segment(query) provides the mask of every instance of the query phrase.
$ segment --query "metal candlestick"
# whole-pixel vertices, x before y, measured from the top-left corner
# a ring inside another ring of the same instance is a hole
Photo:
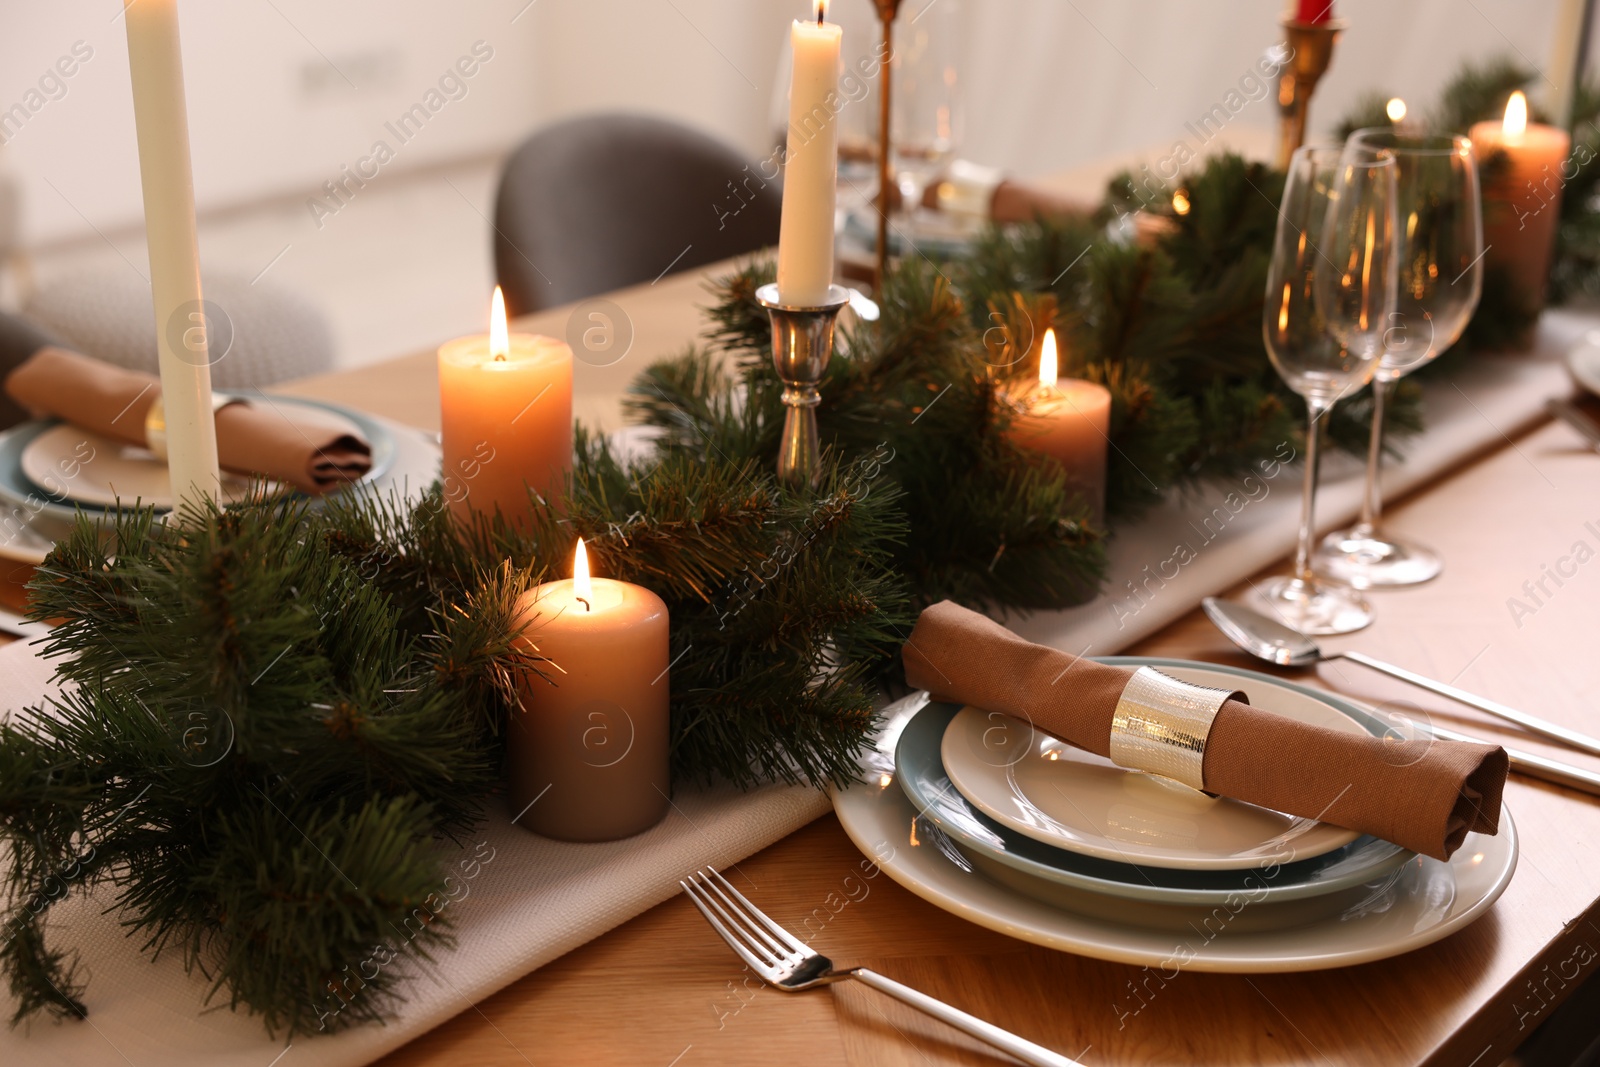
[[[831,358],[836,319],[849,300],[849,289],[836,285],[830,286],[827,299],[817,306],[796,306],[782,302],[777,285],[768,284],[756,292],[758,302],[768,311],[773,327],[773,356],[775,369],[784,386],[782,399],[787,409],[778,458],[778,478],[791,484],[814,485],[820,474],[820,451],[815,407],[821,402],[817,386]]]
[[[889,255],[889,218],[893,172],[891,155],[892,77],[893,36],[894,26],[902,0],[873,0],[882,25],[882,39],[880,76],[880,116],[878,152],[880,187],[878,202],[877,239],[877,286],[880,297],[887,274]]]
[[[1281,21],[1292,55],[1279,79],[1280,137],[1277,164],[1278,170],[1287,170],[1293,152],[1304,143],[1307,128],[1309,105],[1317,83],[1329,67],[1335,42],[1348,23],[1341,19],[1330,19],[1316,24],[1286,17]]]

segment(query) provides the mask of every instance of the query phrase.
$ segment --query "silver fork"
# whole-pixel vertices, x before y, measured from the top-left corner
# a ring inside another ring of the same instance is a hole
[[[756,907],[715,870],[707,866],[680,883],[695,906],[742,960],[762,979],[782,992],[796,992],[852,978],[926,1013],[1026,1063],[1046,1067],[1081,1067],[1081,1064],[863,967],[836,971],[831,961],[795,938]]]

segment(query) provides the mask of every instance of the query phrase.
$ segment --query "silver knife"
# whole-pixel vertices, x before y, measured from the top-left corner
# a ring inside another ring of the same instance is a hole
[[[1562,420],[1584,437],[1591,447],[1600,452],[1600,424],[1576,407],[1571,401],[1564,398],[1554,397],[1547,400],[1547,409],[1553,416]]]
[[[1600,773],[1591,771],[1506,746],[1505,750],[1508,754],[1511,771],[1527,776],[1551,782],[1600,797]],[[1494,743],[1434,725],[1431,730],[1433,734],[1443,739],[1481,743]]]

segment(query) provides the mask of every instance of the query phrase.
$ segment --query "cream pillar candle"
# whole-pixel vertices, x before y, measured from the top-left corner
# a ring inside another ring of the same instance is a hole
[[[220,497],[220,484],[205,316],[199,270],[193,185],[176,0],[123,0],[126,26],[149,257],[169,470],[175,497],[189,504]]]
[[[542,584],[524,596],[520,607],[526,627],[520,640],[535,650],[550,680],[529,676],[521,687],[523,709],[508,726],[507,741],[512,816],[526,829],[566,841],[602,841],[631,836],[656,824],[667,812],[670,791],[669,644],[668,609],[658,596],[641,586],[590,576],[582,540],[578,541],[573,579]]]
[[[1019,446],[1049,454],[1066,472],[1068,485],[1080,491],[1090,506],[1094,523],[1103,523],[1110,423],[1111,393],[1102,385],[1081,380],[1058,378],[1058,356],[1055,330],[1047,330],[1041,348],[1039,383],[1023,400],[1025,409],[1011,426],[1011,439]]]
[[[1480,165],[1488,179],[1483,188],[1485,265],[1503,267],[1519,306],[1531,312],[1542,311],[1559,214],[1562,187],[1577,169],[1567,163],[1570,146],[1570,135],[1554,127],[1528,122],[1526,97],[1519,91],[1512,94],[1501,122],[1479,122],[1469,132]],[[1505,167],[1497,172],[1494,158],[1503,151]]]
[[[573,353],[568,345],[550,337],[508,333],[503,296],[498,286],[494,294],[489,334],[460,338],[439,348],[438,357],[441,410],[442,486],[453,515],[468,522],[473,511],[492,516],[498,508],[514,525],[525,527],[531,514],[530,487],[546,500],[560,499],[572,461],[573,438],[572,417]]]
[[[842,104],[838,90],[842,29],[825,21],[825,2],[816,4],[816,21],[795,21],[790,32],[793,57],[777,276],[780,299],[789,306],[814,307],[824,303],[833,280],[835,219],[837,180],[837,113]]]

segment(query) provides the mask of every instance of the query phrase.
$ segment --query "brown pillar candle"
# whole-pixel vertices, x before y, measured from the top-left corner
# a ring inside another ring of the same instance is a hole
[[[1109,442],[1111,394],[1104,386],[1088,381],[1058,378],[1058,356],[1055,330],[1047,330],[1042,345],[1038,386],[1019,399],[1024,408],[1009,428],[1012,440],[1020,447],[1045,453],[1062,466],[1069,488],[1082,496],[1094,525],[1103,525],[1107,477],[1107,451]]]
[[[1570,136],[1556,127],[1527,122],[1527,102],[1520,91],[1512,94],[1503,121],[1477,123],[1470,129],[1470,138],[1487,179],[1483,192],[1485,267],[1497,266],[1503,269],[1518,307],[1535,314],[1543,309],[1561,202],[1562,187],[1576,172],[1576,164],[1569,162]]]
[[[605,841],[631,836],[659,823],[670,804],[669,635],[667,606],[653,592],[633,584],[589,576],[584,546],[579,541],[573,579],[542,584],[525,595],[521,605],[524,628],[519,640],[540,660],[546,677],[528,676],[521,686],[522,709],[508,726],[507,741],[512,816],[518,825],[549,837],[572,841]]]

